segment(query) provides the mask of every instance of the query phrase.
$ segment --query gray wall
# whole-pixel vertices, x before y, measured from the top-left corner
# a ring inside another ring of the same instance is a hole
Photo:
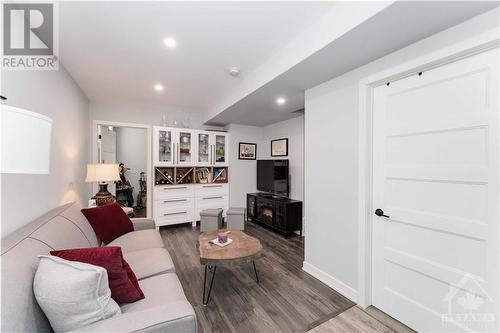
[[[1,188],[1,232],[3,237],[49,210],[64,203],[76,201],[86,205],[87,199],[88,186],[85,182],[86,164],[90,158],[89,137],[89,118],[88,107],[89,103],[85,95],[64,68],[61,64],[60,69],[56,71],[2,71],[2,94],[9,98],[3,104],[24,108],[47,116],[53,119],[50,164],[50,175],[31,175],[3,174]]]
[[[306,91],[305,102],[305,179],[306,219],[307,223],[305,251],[305,262],[322,271],[338,284],[356,291],[358,287],[358,230],[357,225],[359,200],[363,200],[358,194],[358,91],[359,81],[365,77],[461,41],[498,26],[498,9],[421,41]]]

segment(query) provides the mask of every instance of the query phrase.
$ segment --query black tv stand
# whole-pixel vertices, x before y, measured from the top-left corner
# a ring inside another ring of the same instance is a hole
[[[255,193],[247,194],[247,214],[248,220],[270,228],[284,235],[286,238],[295,231],[300,231],[300,236],[302,236],[302,202],[269,193],[264,193]]]

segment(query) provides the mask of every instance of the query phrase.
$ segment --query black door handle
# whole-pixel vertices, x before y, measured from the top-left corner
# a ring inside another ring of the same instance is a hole
[[[378,208],[378,209],[375,210],[375,215],[388,218],[391,216],[385,215],[383,210]]]

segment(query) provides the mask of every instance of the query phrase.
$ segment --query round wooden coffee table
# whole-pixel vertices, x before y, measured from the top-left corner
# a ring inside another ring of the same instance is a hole
[[[232,266],[252,263],[256,278],[256,282],[259,283],[259,280],[254,260],[259,258],[261,255],[262,246],[259,240],[253,237],[249,236],[242,232],[237,230],[231,230],[227,237],[233,240],[232,243],[223,247],[211,243],[209,242],[217,237],[218,231],[214,230],[200,234],[198,241],[198,246],[200,258],[200,263],[205,266],[203,293],[203,304],[207,305],[209,300],[215,276],[217,266]],[[212,271],[212,276],[206,300],[205,295],[207,276],[207,271]]]

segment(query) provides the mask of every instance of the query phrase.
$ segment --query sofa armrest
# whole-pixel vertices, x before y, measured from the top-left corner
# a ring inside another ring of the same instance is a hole
[[[139,219],[131,221],[133,222],[134,231],[136,231],[148,229],[153,229],[155,228],[155,224],[153,220],[147,219]]]
[[[78,333],[89,332],[143,332],[154,333],[158,332],[187,333],[197,333],[197,321],[195,313],[190,303],[186,301],[176,301],[160,306],[140,311],[133,311],[117,315],[108,319],[99,321],[83,328],[78,329],[70,332]]]

